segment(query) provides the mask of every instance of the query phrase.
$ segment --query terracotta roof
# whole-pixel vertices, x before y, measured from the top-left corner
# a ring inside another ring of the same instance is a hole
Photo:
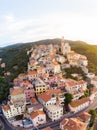
[[[11,91],[10,93],[13,97],[14,95],[23,94],[24,93],[24,89],[22,88],[17,88],[12,90]]]
[[[70,103],[71,107],[77,107],[82,104],[90,100],[88,99],[90,98],[86,97],[81,99],[80,99],[76,101],[73,101]]]
[[[49,95],[56,94],[58,94],[62,91],[59,89],[49,89],[45,92]]]
[[[80,80],[79,79],[78,84],[84,84],[87,83],[83,80]]]
[[[38,96],[45,102],[48,102],[51,98],[51,96],[46,93],[43,93]]]
[[[38,101],[37,102],[36,98],[32,98],[30,99],[31,103],[37,103]]]
[[[4,111],[6,111],[10,110],[10,106],[8,105],[4,105],[3,108]]]
[[[68,119],[65,118],[64,120],[67,120],[63,122],[65,122],[64,127],[64,129],[71,130],[86,130],[86,125],[87,127],[86,123],[81,122],[81,121],[76,118],[72,118]]]
[[[42,75],[43,78],[48,78],[49,76],[49,75],[45,73],[43,74]]]
[[[29,84],[33,85],[27,80],[24,80],[22,83],[23,86],[28,86]]]
[[[49,127],[47,127],[42,130],[53,130]]]
[[[28,75],[32,75],[37,74],[37,71],[30,71],[29,70]]]
[[[33,119],[39,115],[44,115],[46,114],[42,111],[38,111],[34,112],[30,112],[32,113],[30,115],[32,119]]]
[[[86,121],[92,116],[90,114],[86,112],[83,112],[77,115],[78,119],[80,119],[85,122]]]
[[[58,64],[59,66],[58,62],[54,61],[53,60],[53,65],[57,66]]]

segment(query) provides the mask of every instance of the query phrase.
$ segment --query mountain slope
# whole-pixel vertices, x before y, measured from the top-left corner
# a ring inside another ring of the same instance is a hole
[[[42,44],[51,44],[49,43],[56,44],[60,44],[61,40],[59,39],[46,39],[48,40],[43,40],[36,42],[27,43],[23,44],[17,44],[2,48],[0,48],[0,58],[4,59],[3,60],[2,62],[5,62],[6,64],[5,70],[0,69],[0,101],[1,101],[6,98],[7,94],[8,96],[9,91],[8,91],[10,87],[11,87],[10,82],[12,82],[15,77],[20,73],[28,71],[27,70],[27,64],[29,59],[26,52],[28,51],[26,50],[29,50],[32,46]],[[74,50],[79,53],[87,56],[88,60],[89,60],[89,64],[88,69],[89,67],[90,72],[94,72],[97,76],[97,46],[87,44],[87,43],[80,41],[76,41],[66,40],[66,42],[69,42],[72,48],[72,50]],[[11,72],[11,76],[9,76],[8,75],[7,80],[3,78],[2,72],[6,71],[4,72],[9,71]]]

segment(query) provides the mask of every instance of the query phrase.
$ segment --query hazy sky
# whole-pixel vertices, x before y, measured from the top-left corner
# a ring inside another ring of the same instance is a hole
[[[52,38],[59,38],[63,36],[67,39],[76,40],[82,40],[92,44],[97,44],[97,0],[0,0],[0,46],[3,46],[19,42],[23,42],[36,41],[43,39]]]

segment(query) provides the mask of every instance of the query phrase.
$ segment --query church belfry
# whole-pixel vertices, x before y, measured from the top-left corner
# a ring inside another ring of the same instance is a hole
[[[67,55],[71,50],[71,48],[69,44],[70,43],[67,43],[65,42],[64,37],[62,37],[61,42],[61,51],[63,55]]]

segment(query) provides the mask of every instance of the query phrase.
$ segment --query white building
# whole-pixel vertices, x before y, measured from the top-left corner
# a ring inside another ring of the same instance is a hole
[[[54,121],[60,119],[63,115],[63,107],[62,107],[58,105],[50,105],[48,106],[47,107],[47,113],[49,117],[49,119],[50,117],[52,121]]]
[[[83,98],[76,101],[72,101],[69,105],[70,111],[73,112],[77,112],[82,110],[88,107],[90,103],[90,101],[88,97],[84,98]]]
[[[32,112],[30,115],[31,120],[32,120],[34,126],[36,126],[46,123],[46,114],[42,111],[35,111],[37,112]]]
[[[13,105],[8,105],[10,104],[2,106],[2,110],[6,118],[10,118],[14,117],[18,115],[22,115],[25,109],[25,105],[21,107],[16,107]]]

